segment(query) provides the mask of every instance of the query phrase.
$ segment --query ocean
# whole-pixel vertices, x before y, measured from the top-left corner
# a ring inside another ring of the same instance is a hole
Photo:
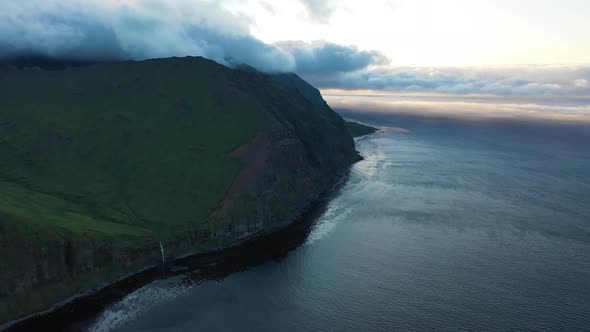
[[[477,122],[388,115],[374,115],[342,110],[344,116],[382,127],[380,132],[357,140],[357,148],[365,159],[352,167],[347,181],[314,222],[307,236],[297,248],[282,257],[218,279],[191,282],[191,273],[155,281],[105,308],[87,331],[590,331],[590,127],[541,123]]]

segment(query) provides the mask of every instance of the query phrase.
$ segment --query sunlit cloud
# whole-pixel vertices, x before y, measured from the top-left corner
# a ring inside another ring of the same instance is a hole
[[[559,3],[553,0],[497,0],[493,1],[479,0],[335,0],[282,0],[272,15],[265,10],[256,10],[255,0],[233,5],[239,11],[248,13],[253,16],[252,31],[256,37],[268,43],[284,40],[302,40],[308,42],[315,40],[328,40],[334,43],[348,45],[353,44],[362,49],[376,49],[392,59],[394,64],[402,66],[469,66],[519,64],[588,64],[590,60],[590,41],[586,32],[590,30],[587,14],[590,10],[590,3],[585,0],[564,0]]]

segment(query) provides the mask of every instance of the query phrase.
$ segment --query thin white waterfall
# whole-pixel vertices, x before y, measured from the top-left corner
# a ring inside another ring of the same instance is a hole
[[[161,241],[159,241],[160,249],[161,250],[162,262],[163,263],[165,262],[165,258],[164,249],[163,245]]]

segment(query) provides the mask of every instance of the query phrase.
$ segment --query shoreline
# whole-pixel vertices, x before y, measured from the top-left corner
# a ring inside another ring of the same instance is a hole
[[[201,280],[219,279],[231,274],[284,256],[304,242],[317,219],[348,180],[351,164],[342,175],[336,177],[333,186],[305,207],[300,215],[290,222],[278,225],[228,245],[203,251],[184,254],[160,264],[148,265],[85,292],[75,294],[56,303],[44,310],[0,325],[0,331],[6,332],[43,330],[60,331],[76,331],[87,327],[102,310],[136,290],[156,280],[166,278],[196,270],[202,271]],[[73,316],[77,317],[75,321],[67,320]]]

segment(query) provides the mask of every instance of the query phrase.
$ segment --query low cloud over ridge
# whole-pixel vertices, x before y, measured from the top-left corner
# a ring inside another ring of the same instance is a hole
[[[321,23],[326,23],[329,17],[332,15],[333,11],[332,4],[327,0],[301,0],[307,10],[310,17],[315,21]]]
[[[327,42],[322,42],[306,43],[299,41],[284,41],[275,44],[294,56],[296,71],[301,74],[314,75],[322,76],[328,73],[332,74],[336,74],[359,71],[373,65],[380,65],[387,64],[389,60],[382,54],[376,51],[362,51],[353,46],[344,46]]]
[[[23,55],[38,55],[76,60],[99,60],[140,59],[175,56],[200,55],[227,65],[245,63],[264,71],[275,72],[296,72],[318,87],[352,90],[374,90],[396,92],[431,92],[455,95],[486,94],[498,96],[525,96],[570,103],[578,97],[590,96],[590,65],[551,65],[476,67],[391,67],[388,59],[379,51],[370,51],[323,41],[307,43],[300,41],[284,41],[269,45],[254,37],[250,31],[253,23],[252,18],[229,10],[223,5],[236,0],[219,1],[201,0],[72,0],[68,1],[48,0],[4,1],[0,12],[0,58]],[[334,2],[299,0],[311,15],[331,15]],[[267,10],[274,11],[273,7],[267,4]]]
[[[115,1],[73,0],[66,3],[52,0],[42,1],[29,1],[9,2],[3,5],[3,10],[0,14],[0,58],[24,55],[36,55],[79,60],[99,60],[140,59],[175,56],[200,55],[225,64],[246,63],[264,71],[292,71],[303,73],[316,71],[324,73],[343,72],[362,69],[372,64],[382,62],[384,57],[377,52],[360,51],[354,47],[326,43],[300,44],[296,47],[287,48],[264,43],[250,34],[250,18],[228,11],[218,2],[194,0],[180,0],[172,2],[156,0],[121,0]]]
[[[278,48],[264,43],[249,35],[249,18],[232,14],[214,2],[183,0],[173,2],[155,1],[118,1],[74,0],[64,4],[57,1],[42,1],[12,2],[4,6],[0,18],[0,57],[28,54],[83,60],[95,60],[140,59],[175,56],[200,55],[222,62],[227,58],[248,63],[263,70],[288,70],[293,68],[294,62],[290,55]]]

